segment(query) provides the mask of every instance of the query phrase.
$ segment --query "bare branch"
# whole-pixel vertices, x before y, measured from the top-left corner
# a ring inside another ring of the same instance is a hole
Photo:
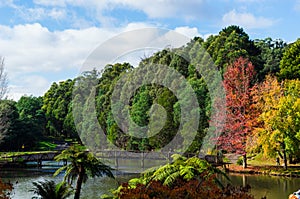
[[[4,57],[1,57],[0,55],[0,100],[5,98],[8,90],[8,81],[7,74],[4,69]]]

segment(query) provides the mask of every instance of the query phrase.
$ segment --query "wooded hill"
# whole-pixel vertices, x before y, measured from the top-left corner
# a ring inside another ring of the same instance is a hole
[[[248,35],[243,29],[237,26],[229,26],[220,31],[218,35],[213,35],[205,39],[196,37],[184,46],[174,49],[164,49],[141,61],[138,68],[146,74],[155,67],[163,65],[173,69],[180,73],[193,90],[197,100],[197,109],[189,110],[185,115],[181,116],[182,108],[192,100],[184,92],[178,97],[167,87],[157,84],[146,84],[135,90],[132,96],[127,96],[127,92],[117,99],[124,100],[129,99],[128,106],[120,105],[119,110],[129,110],[131,119],[139,126],[151,125],[146,133],[151,136],[146,137],[135,131],[135,127],[129,123],[120,128],[112,113],[111,100],[115,88],[122,75],[128,74],[122,86],[123,91],[130,91],[130,86],[126,80],[137,83],[145,81],[136,78],[133,66],[127,63],[108,64],[103,71],[86,71],[79,77],[53,84],[43,97],[24,96],[17,102],[9,100],[2,100],[0,106],[1,127],[0,132],[4,137],[0,146],[0,150],[20,150],[23,144],[29,150],[45,137],[59,137],[79,139],[83,142],[94,143],[93,148],[103,144],[103,140],[95,132],[97,128],[94,120],[87,119],[81,120],[76,118],[74,126],[73,107],[74,103],[86,104],[77,109],[77,114],[83,118],[91,111],[87,105],[95,100],[96,116],[100,125],[110,142],[117,146],[128,150],[141,151],[155,150],[163,147],[170,142],[177,133],[183,138],[176,144],[184,146],[193,130],[196,135],[188,149],[189,153],[199,151],[203,138],[210,129],[218,129],[218,121],[224,121],[224,127],[219,138],[210,138],[217,140],[217,149],[221,149],[225,152],[232,152],[243,154],[250,152],[259,153],[274,157],[278,155],[285,159],[288,155],[292,158],[299,154],[300,130],[300,39],[287,45],[283,40],[269,38],[251,40]],[[211,110],[212,105],[217,106],[219,102],[216,96],[213,100],[207,84],[217,83],[208,81],[197,68],[198,63],[208,72],[211,66],[207,61],[209,54],[222,78],[221,86],[224,87],[226,108],[222,114],[215,115]],[[163,114],[165,119],[163,125],[151,115],[151,111]],[[193,126],[195,121],[189,121],[189,115],[198,114],[197,129],[188,129]],[[155,71],[155,77],[160,78],[166,74],[160,66]],[[90,95],[90,83],[97,82],[94,88],[95,95]],[[175,84],[177,79],[168,78],[168,84]],[[153,104],[158,104],[157,110],[151,108]],[[158,134],[156,126],[161,126]]]

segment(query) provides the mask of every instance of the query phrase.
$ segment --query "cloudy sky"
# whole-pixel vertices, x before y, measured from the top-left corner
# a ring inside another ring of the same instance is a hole
[[[55,0],[0,0],[0,56],[5,57],[5,66],[9,79],[9,97],[16,100],[23,95],[30,95],[39,96],[44,94],[53,82],[75,77],[79,72],[84,61],[93,50],[107,40],[123,32],[148,27],[157,27],[176,31],[189,37],[198,36],[206,37],[211,34],[216,34],[225,26],[233,24],[241,26],[249,35],[251,39],[271,37],[275,39],[280,38],[290,43],[300,37],[300,0],[174,0]]]

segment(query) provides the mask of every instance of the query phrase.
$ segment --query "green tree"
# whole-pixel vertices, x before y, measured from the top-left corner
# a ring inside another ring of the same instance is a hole
[[[64,182],[57,184],[56,185],[54,181],[50,181],[46,180],[45,181],[41,181],[35,182],[32,183],[34,187],[34,188],[30,190],[28,190],[38,196],[33,197],[31,198],[36,199],[67,199],[72,193],[72,191],[68,185]]]
[[[19,115],[18,124],[17,128],[20,133],[20,140],[22,137],[22,145],[26,145],[27,147],[26,148],[34,146],[35,142],[39,140],[44,136],[46,124],[46,120],[44,112],[41,109],[43,104],[43,100],[42,97],[26,96],[22,96],[18,101],[16,104],[16,107],[18,111]]]
[[[218,35],[212,36],[206,40],[203,44],[203,46],[211,56],[220,71],[225,71],[226,67],[231,64],[240,57],[248,58],[257,68],[255,69],[260,70],[258,68],[261,64],[261,60],[258,59],[258,55],[260,54],[260,50],[254,45],[254,41],[250,40],[248,34],[246,34],[242,28],[234,25],[225,28],[220,31]]]
[[[21,132],[18,132],[16,127],[18,126],[18,112],[16,106],[16,102],[15,102],[11,100],[1,100],[0,103],[0,143],[2,140],[2,144],[0,145],[1,150],[10,150],[14,151],[18,149],[19,149],[21,143],[19,141],[19,135],[23,136],[21,135],[23,134],[18,134]]]
[[[51,85],[50,89],[46,92],[43,98],[43,104],[42,109],[45,113],[46,118],[47,122],[46,128],[49,135],[55,136],[59,136],[70,137],[74,132],[69,131],[76,128],[70,127],[70,122],[64,120],[71,120],[67,116],[70,110],[71,111],[70,107],[70,103],[72,99],[72,93],[73,89],[74,81],[69,79],[69,80],[59,82],[59,84],[55,83],[55,82]]]
[[[289,79],[299,79],[300,75],[300,39],[297,40],[297,41],[289,45],[284,53],[282,58],[280,62],[280,67],[279,76],[280,80]]]
[[[71,185],[76,179],[76,183],[74,199],[79,199],[82,185],[84,183],[87,181],[88,177],[100,177],[104,175],[114,178],[114,177],[111,171],[112,169],[108,166],[104,164],[99,160],[91,153],[87,151],[81,146],[75,146],[75,145],[65,150],[60,154],[55,157],[55,161],[66,161],[70,164],[63,166],[54,173],[54,177],[63,171],[65,171],[64,181],[67,181]]]
[[[287,45],[282,39],[272,40],[273,39],[269,37],[265,39],[259,39],[255,40],[255,45],[259,48],[261,52],[259,56],[263,63],[263,67],[259,72],[258,70],[259,79],[262,81],[267,74],[275,75],[279,72],[280,68],[280,62]]]
[[[112,93],[117,82],[121,76],[126,73],[131,71],[134,68],[128,63],[124,63],[122,64],[118,63],[113,65],[107,65],[102,73],[97,86],[96,91],[96,107],[97,115],[99,123],[103,129],[105,134],[106,134],[108,139],[111,143],[115,144],[120,147],[126,148],[126,144],[127,136],[118,126],[112,115],[111,108],[111,99]],[[88,109],[90,106],[85,107]]]

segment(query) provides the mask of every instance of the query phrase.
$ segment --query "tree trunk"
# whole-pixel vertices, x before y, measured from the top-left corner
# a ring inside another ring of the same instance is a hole
[[[246,154],[247,153],[243,154],[243,168],[247,168],[247,159]]]
[[[74,199],[80,199],[81,186],[82,186],[84,174],[84,168],[80,167],[79,169],[79,173],[76,185],[75,196],[74,194]]]
[[[293,164],[293,158],[291,154],[289,154],[288,158],[289,160],[289,164]]]
[[[283,149],[283,156],[284,166],[283,166],[286,171],[287,169],[287,162],[286,151],[287,150]]]

